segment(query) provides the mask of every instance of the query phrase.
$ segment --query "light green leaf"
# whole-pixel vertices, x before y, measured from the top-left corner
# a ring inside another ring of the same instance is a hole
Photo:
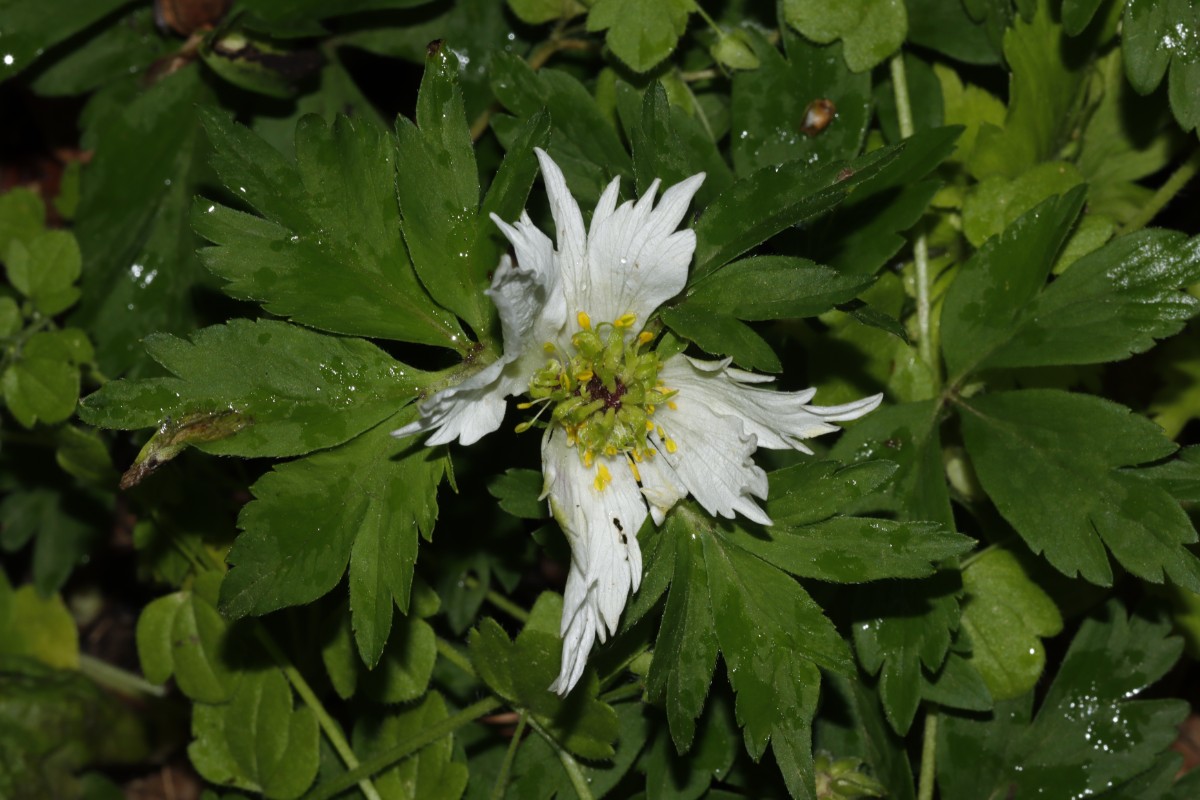
[[[1018,176],[1038,163],[1055,157],[1059,149],[1065,144],[1075,122],[1087,73],[1084,67],[1087,61],[1071,52],[1074,42],[1065,39],[1061,26],[1053,22],[1048,3],[1038,3],[1036,12],[1031,19],[1017,19],[1004,35],[1004,54],[1011,71],[1008,112],[1002,128],[987,123],[980,128],[968,168],[975,177],[981,179],[990,175]]]
[[[224,734],[230,751],[248,779],[260,786],[267,797],[288,800],[298,797],[310,786],[317,773],[319,733],[316,717],[308,707],[292,709],[292,693],[287,681],[277,669],[269,669],[244,676],[224,712]]]
[[[28,188],[18,187],[0,195],[0,259],[4,258],[12,242],[19,242],[27,246],[44,229],[46,210],[40,195]]]
[[[588,10],[576,0],[507,0],[507,5],[521,21],[532,25],[536,25],[557,20],[565,20],[586,12]]]
[[[237,319],[195,332],[189,341],[165,335],[151,337],[145,344],[153,357],[176,377],[112,381],[83,401],[82,419],[99,427],[133,429],[163,426],[143,454],[142,461],[173,457],[183,445],[192,443],[209,453],[246,456],[280,456],[298,455],[344,442],[389,416],[411,399],[424,380],[424,374],[393,360],[379,348],[362,340],[332,337],[286,323]]]
[[[870,69],[894,53],[904,41],[908,28],[908,14],[903,0],[783,0],[782,16],[785,20],[807,37],[818,43],[828,43],[840,39],[844,46],[845,61],[852,71],[861,72]]]
[[[190,591],[179,592],[183,599],[175,607],[169,628],[160,620],[151,620],[155,623],[146,633],[146,637],[157,637],[168,630],[171,650],[172,670],[181,691],[192,700],[203,703],[223,703],[229,699],[240,676],[227,665],[223,655],[227,637],[227,624],[210,602]],[[162,650],[161,643],[147,645],[149,651],[160,657]],[[143,646],[139,642],[139,653]]]
[[[78,669],[80,652],[79,637],[74,620],[59,594],[42,597],[33,584],[26,584],[14,590],[4,575],[0,573],[0,654],[7,656],[22,656],[32,658],[45,665],[60,669]]]
[[[58,315],[79,300],[79,289],[73,285],[81,273],[82,259],[76,239],[69,231],[51,230],[39,233],[26,244],[17,239],[8,248],[5,263],[9,280],[18,291],[33,300],[39,311],[48,316]]]
[[[172,635],[175,618],[184,604],[188,602],[188,595],[182,592],[176,592],[156,599],[147,604],[139,616],[136,628],[136,645],[143,674],[150,683],[163,684],[174,673],[174,650]]]
[[[1045,666],[1045,653],[1041,639],[1057,635],[1062,629],[1062,616],[1052,600],[1026,573],[1015,556],[1009,550],[993,549],[983,553],[963,570],[962,626],[970,637],[972,649],[968,662],[981,674],[992,696],[998,700],[1007,700],[1022,695],[1034,688]]]
[[[986,240],[1001,233],[1018,218],[1052,196],[1065,194],[1084,180],[1076,166],[1066,162],[1047,162],[1038,165],[1012,180],[998,174],[988,177],[975,186],[965,199],[962,210],[963,231],[970,243],[978,248]]]
[[[1178,504],[1165,491],[1133,470],[1117,471],[1119,467],[1142,464],[1162,458],[1176,449],[1154,424],[1119,405],[1100,398],[1054,390],[1026,390],[988,394],[960,402],[963,436],[980,482],[1001,513],[1036,553],[1043,553],[1051,564],[1068,576],[1078,574],[1094,584],[1111,585],[1112,575],[1105,548],[1130,572],[1146,581],[1161,583],[1165,577],[1194,591],[1200,591],[1200,561],[1183,546],[1197,540],[1197,533]]]
[[[40,421],[45,424],[53,424],[68,419],[74,412],[80,389],[79,370],[70,364],[55,359],[26,357],[8,367],[0,380],[8,409],[20,424],[27,428],[31,428]]]
[[[596,0],[588,14],[587,29],[591,32],[607,31],[606,42],[616,56],[636,72],[647,72],[673,52],[687,26],[689,14],[694,8],[693,0]]]
[[[0,296],[0,337],[7,337],[11,336],[21,329],[24,319],[16,300],[8,296]]]
[[[436,306],[419,283],[401,237],[392,166],[397,160],[392,139],[373,125],[339,116],[331,127],[314,114],[302,118],[296,128],[296,161],[292,164],[262,139],[214,111],[202,113],[206,130],[214,148],[213,165],[228,189],[259,212],[261,217],[197,199],[191,219],[197,233],[218,246],[200,251],[205,266],[227,281],[226,291],[235,297],[259,301],[269,311],[307,325],[347,334],[379,337],[463,349],[468,345],[452,315]]]

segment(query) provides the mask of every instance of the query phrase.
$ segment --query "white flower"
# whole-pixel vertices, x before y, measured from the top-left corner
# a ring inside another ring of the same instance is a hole
[[[754,498],[767,498],[767,474],[752,461],[757,447],[808,451],[802,440],[838,429],[833,423],[857,418],[879,406],[880,394],[834,408],[806,405],[816,390],[785,393],[762,388],[771,378],[730,368],[728,359],[711,363],[679,355],[663,360],[647,348],[653,336],[641,330],[657,308],[683,290],[696,241],[693,230],[676,230],[704,177],[702,172],[666,190],[656,207],[657,179],[641,199],[617,205],[619,179],[612,180],[600,199],[588,229],[557,165],[539,148],[539,159],[556,228],[557,247],[524,214],[512,225],[492,216],[514,248],[517,262],[504,255],[488,292],[497,306],[503,330],[504,356],[458,385],[437,393],[420,405],[421,419],[394,432],[397,437],[433,430],[427,444],[472,443],[501,426],[508,396],[527,394],[546,426],[542,441],[544,495],[571,545],[572,561],[565,589],[561,672],[550,688],[565,695],[581,677],[591,645],[615,630],[629,594],[638,588],[643,566],[636,536],[648,513],[658,525],[676,502],[690,495],[710,514],[733,518],[738,513],[765,526],[771,522]]]

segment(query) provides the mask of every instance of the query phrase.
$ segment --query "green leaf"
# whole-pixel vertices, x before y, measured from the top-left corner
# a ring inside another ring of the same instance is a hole
[[[1119,405],[1099,398],[1053,390],[1025,390],[989,394],[961,401],[963,437],[981,483],[1001,513],[1036,553],[1043,553],[1051,564],[1068,576],[1078,574],[1092,583],[1110,586],[1113,576],[1104,547],[1133,575],[1158,584],[1167,578],[1194,591],[1200,591],[1200,561],[1183,546],[1197,540],[1196,532],[1178,504],[1165,491],[1135,471],[1117,471],[1118,467],[1141,464],[1167,456],[1176,448],[1154,424]]]
[[[149,604],[139,620],[137,630],[137,647],[147,679],[161,683],[173,674],[181,691],[192,700],[203,703],[224,703],[232,694],[238,677],[225,662],[222,652],[226,645],[227,625],[212,605],[192,591],[183,591],[158,599]]]
[[[57,432],[56,462],[65,472],[87,483],[109,489],[115,484],[117,476],[106,444],[95,430],[69,426],[65,426]]]
[[[851,680],[831,675],[826,677],[822,700],[824,711],[814,721],[814,743],[819,750],[834,754],[851,753],[859,754],[877,778],[887,786],[890,800],[914,800],[915,795],[913,778],[909,760],[902,741],[890,728],[884,719],[877,696],[862,680]]]
[[[455,758],[455,736],[449,734],[423,748],[417,753],[374,777],[373,782],[383,800],[456,800],[463,795],[468,779],[468,767]],[[354,729],[354,749],[361,760],[380,754],[412,737],[414,732],[424,730],[446,719],[449,715],[442,697],[438,692],[431,692],[416,704],[397,713],[382,717],[362,717]]]
[[[869,72],[854,73],[846,68],[840,44],[821,46],[797,37],[785,28],[782,35],[786,58],[762,36],[747,30],[747,36],[761,64],[757,71],[735,74],[732,83],[730,112],[733,126],[740,133],[731,139],[730,148],[735,169],[739,175],[748,175],[761,168],[794,160],[815,163],[853,158],[860,150],[870,118],[871,93]],[[837,114],[826,128],[805,133],[806,114],[820,100],[832,102]]]
[[[672,53],[687,26],[689,14],[695,8],[690,0],[597,0],[592,6],[587,19],[587,31],[592,32],[607,31],[606,42],[614,54],[636,72],[646,72]]]
[[[201,250],[201,259],[209,269],[227,281],[226,291],[235,297],[261,302],[266,310],[304,324],[340,333],[387,338],[461,349],[467,347],[458,324],[448,312],[436,306],[419,283],[401,237],[392,165],[397,160],[392,139],[371,124],[339,116],[331,127],[314,114],[302,118],[296,128],[296,160],[294,164],[253,133],[210,110],[201,115],[214,150],[213,165],[227,189],[262,215],[257,216],[198,199],[191,219],[197,233],[218,246]]]
[[[81,281],[82,297],[71,321],[87,331],[95,343],[103,372],[115,376],[131,370],[142,373],[148,365],[140,342],[154,332],[189,333],[200,323],[196,295],[207,278],[194,253],[200,241],[189,231],[188,209],[202,181],[208,180],[196,110],[212,96],[194,64],[158,80],[143,92],[134,76],[95,93],[88,107],[86,137],[96,154],[81,173],[81,194],[74,231],[84,258]]]
[[[770,486],[766,508],[768,514],[776,525],[791,527],[805,526],[828,519],[850,507],[858,501],[890,483],[898,468],[897,464],[883,460],[872,460],[844,466],[832,461],[810,461],[769,473]]]
[[[577,15],[585,13],[587,9],[576,0],[507,0],[506,4],[521,21],[531,25],[536,25],[552,21],[569,19]]]
[[[682,307],[701,313],[732,316],[744,320],[760,320],[811,317],[819,315],[837,305],[851,300],[873,282],[870,278],[860,275],[846,275],[804,259],[778,256],[759,256],[734,262],[695,282],[689,289]]]
[[[260,786],[267,797],[288,800],[298,797],[310,786],[316,775],[319,733],[317,721],[311,709],[304,707],[293,710],[291,690],[286,680],[277,669],[269,669],[243,678],[225,711],[225,734],[229,748],[248,777]]]
[[[561,640],[558,633],[563,601],[559,595],[547,592],[539,596],[521,633],[512,642],[494,620],[486,618],[469,635],[470,657],[479,675],[493,691],[531,714],[548,729],[559,743],[576,755],[589,759],[609,759],[615,754],[613,744],[617,734],[617,717],[612,707],[598,700],[599,683],[590,667],[568,697],[562,698],[547,689],[558,674],[561,660]]]
[[[902,519],[936,521],[951,529],[953,522],[943,463],[938,404],[931,400],[881,408],[859,421],[842,435],[830,453],[830,457],[846,463],[870,462],[875,459],[886,459],[899,465],[895,479],[887,489],[882,506],[898,510]]]
[[[1074,53],[1076,42],[1065,39],[1061,27],[1053,21],[1048,4],[1038,3],[1036,13],[1029,20],[1017,19],[1004,35],[1004,56],[1011,70],[1008,112],[1002,129],[986,123],[980,129],[968,167],[973,176],[981,179],[990,175],[1018,176],[1039,162],[1053,158],[1066,141],[1074,124],[1087,74],[1084,66],[1088,60]]]
[[[0,17],[4,22],[4,28],[0,30],[4,43],[2,47],[4,55],[0,62],[0,81],[6,80],[29,67],[42,53],[109,14],[123,5],[123,0],[63,0],[54,14],[45,14],[45,7],[36,0],[3,0],[0,4]]]
[[[534,72],[523,59],[505,52],[495,56],[491,70],[491,88],[496,98],[512,113],[527,120],[543,111],[548,113],[552,122],[548,151],[562,169],[569,185],[581,207],[591,207],[613,175],[631,175],[631,161],[611,121],[605,116],[588,90],[574,77],[558,69],[544,69]],[[508,145],[517,138],[515,123],[510,137],[500,134],[501,141]],[[493,120],[498,127],[503,118]]]
[[[673,577],[646,684],[647,695],[652,699],[665,699],[671,734],[678,752],[685,752],[691,748],[695,733],[695,721],[704,708],[717,658],[717,646],[705,560],[701,543],[682,532],[686,524],[677,513],[671,517],[659,536],[675,539]]]
[[[908,42],[935,50],[955,60],[970,64],[992,65],[1000,61],[999,48],[993,45],[985,25],[973,18],[962,3],[948,3],[941,0],[904,0],[908,13]]]
[[[198,54],[205,64],[222,79],[239,88],[272,98],[290,98],[298,93],[297,81],[308,77],[321,66],[321,58],[311,50],[289,46],[268,36],[258,34],[235,23],[231,26],[222,25],[204,37],[198,49]]]
[[[429,539],[437,515],[436,490],[446,463],[428,449],[400,444],[389,433],[398,423],[413,416],[407,412],[342,445],[276,467],[251,487],[256,499],[244,507],[238,522],[243,531],[227,558],[233,566],[221,588],[221,610],[229,616],[261,615],[289,606],[307,604],[335,588],[349,565],[351,607],[356,637],[364,661],[371,667],[378,661],[391,628],[394,604],[407,611],[419,535]]]
[[[535,470],[511,468],[488,481],[488,492],[498,500],[501,508],[516,517],[528,519],[544,519],[549,517],[545,503],[539,498],[543,487],[543,478],[541,473]]]
[[[1150,768],[1177,736],[1175,725],[1187,715],[1186,703],[1174,700],[1139,700],[1133,698],[1165,673],[1178,658],[1183,644],[1178,638],[1168,636],[1169,622],[1152,623],[1138,617],[1128,618],[1118,604],[1110,603],[1100,617],[1086,620],[1076,635],[1038,711],[1031,721],[1032,694],[997,705],[993,718],[980,720],[946,713],[938,728],[938,780],[941,796],[979,800],[1010,792],[1019,797],[1040,794],[1058,797],[1093,796]]]
[[[1067,364],[1086,364],[1120,360],[1152,348],[1157,340],[1177,334],[1200,310],[1200,300],[1181,290],[1200,279],[1200,238],[1189,239],[1176,231],[1148,230],[1124,236],[1078,260],[1039,295],[1025,305],[1010,326],[1006,340],[996,345],[982,364],[993,367],[1048,366]]]
[[[389,358],[382,350],[362,340],[327,336],[296,326],[269,320],[234,320],[195,332],[189,341],[169,336],[152,336],[145,344],[153,357],[176,377],[113,381],[83,401],[81,416],[86,422],[100,427],[130,429],[163,426],[144,451],[143,461],[165,460],[190,442],[212,454],[279,457],[300,454],[340,444],[388,417],[414,396],[425,375]]]
[[[482,293],[494,263],[483,265],[471,256],[477,227],[491,221],[477,218],[480,191],[475,156],[458,83],[459,60],[443,44],[431,44],[416,106],[416,125],[401,115],[397,121],[396,186],[405,241],[418,276],[435,301],[458,314],[482,337],[494,315],[492,302]]]
[[[1124,6],[1122,48],[1126,75],[1137,92],[1144,95],[1154,91],[1165,75],[1173,53],[1172,48],[1164,46],[1163,36],[1170,32],[1172,12],[1178,8],[1175,4],[1161,0],[1131,0]]]
[[[62,486],[25,486],[8,494],[0,503],[0,547],[9,552],[17,551],[33,540],[32,569],[34,585],[44,596],[59,590],[74,570],[97,547],[105,532],[96,521],[110,516],[111,511],[83,492]]]
[[[957,571],[942,570],[930,578],[920,581],[881,583],[860,591],[852,631],[859,661],[868,673],[879,675],[878,690],[888,723],[901,736],[908,733],[921,699],[923,668],[932,672],[939,670],[946,659],[954,630],[959,627],[960,609],[956,596],[962,589]]]
[[[154,599],[142,609],[136,628],[136,645],[143,674],[150,683],[162,684],[174,673],[174,660],[172,634],[175,618],[184,604],[189,601],[189,596],[181,591]]]
[[[9,337],[21,330],[24,320],[21,310],[14,298],[7,296],[0,296],[0,337]]]
[[[770,345],[751,328],[730,316],[713,316],[709,310],[686,303],[680,306],[660,309],[659,315],[669,328],[680,336],[693,342],[704,350],[715,355],[728,355],[740,366],[746,369],[774,373],[782,372],[782,364]]]
[[[1015,556],[1009,550],[993,549],[981,554],[962,570],[964,597],[962,603],[962,626],[971,639],[972,651],[968,661],[982,676],[992,697],[998,700],[1006,700],[1020,696],[1034,688],[1045,667],[1045,654],[1041,639],[1057,635],[1062,629],[1062,616],[1050,597],[1028,576]]]
[[[848,164],[829,164],[814,166],[798,161],[759,170],[734,184],[711,203],[694,227],[697,239],[695,263],[691,274],[696,278],[703,277],[760,243],[791,226],[808,222],[829,212],[858,188],[892,164],[905,145],[876,150]]]
[[[1154,482],[1179,501],[1193,503],[1200,503],[1200,445],[1192,445],[1179,449],[1176,458],[1138,470],[1141,476]]]
[[[1063,196],[1047,200],[1006,228],[1001,235],[988,241],[965,265],[947,293],[941,320],[942,347],[951,381],[957,381],[980,367],[1011,337],[1016,321],[1045,284],[1056,256],[1083,204],[1084,192],[1082,187]]]
[[[38,67],[30,77],[30,86],[38,96],[58,96],[81,95],[128,78],[130,74],[143,72],[157,58],[164,54],[170,46],[170,39],[157,33],[153,8],[139,8],[129,13],[109,15],[98,24],[93,25],[72,40],[70,46],[53,49],[47,57],[40,60]]]
[[[377,664],[366,660],[371,654],[366,653],[363,643],[365,638],[361,626],[355,629],[364,661],[371,669],[360,681],[362,694],[378,703],[387,704],[409,702],[423,695],[428,688],[437,654],[435,633],[430,625],[414,615],[404,616],[393,626],[389,619],[390,633]]]
[[[19,242],[28,246],[44,228],[46,211],[40,195],[28,188],[18,187],[0,195],[0,258],[4,258],[12,242]]]
[[[908,17],[903,0],[783,0],[782,15],[785,20],[807,37],[818,43],[828,43],[839,39],[843,41],[845,61],[852,71],[861,72],[870,69],[892,54],[904,42],[908,27]]]
[[[23,294],[33,300],[39,311],[48,316],[56,315],[73,305],[79,297],[79,290],[73,285],[81,273],[82,259],[77,242],[70,232],[58,230],[40,232],[25,244],[18,240],[9,245],[5,261],[8,277],[13,286]]]
[[[963,231],[970,243],[977,248],[991,237],[1001,234],[1017,219],[1045,200],[1053,196],[1066,193],[1084,181],[1078,169],[1068,162],[1047,162],[1037,165],[1013,180],[997,175],[988,177],[975,186],[963,202]]]
[[[954,651],[954,643],[941,667],[930,674],[923,675],[921,694],[923,700],[952,708],[974,711],[991,711],[995,704],[992,695],[984,678],[976,667],[974,662]]]
[[[646,797],[651,798],[684,798],[701,796],[713,782],[725,779],[739,751],[738,732],[733,709],[727,692],[715,692],[705,713],[698,722],[695,744],[686,755],[678,754],[673,748],[667,731],[660,728],[647,754],[646,779]]]

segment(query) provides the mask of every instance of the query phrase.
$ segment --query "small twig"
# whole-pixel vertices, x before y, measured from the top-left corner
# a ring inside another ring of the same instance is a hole
[[[584,776],[578,763],[570,753],[547,731],[534,718],[528,718],[529,724],[550,746],[555,752],[580,800],[594,800],[586,776]]]
[[[435,640],[436,648],[439,654],[468,674],[475,678],[476,673],[468,657],[463,654],[450,642],[438,636]]]
[[[938,715],[936,711],[931,711],[926,714],[922,748],[921,763],[918,784],[918,800],[932,800],[936,781],[936,755],[937,743]]]
[[[507,750],[499,772],[495,781],[491,795],[492,800],[502,800],[506,791],[512,764],[523,737],[526,725],[525,713],[521,713],[517,721],[517,726]]]
[[[485,598],[493,605],[523,624],[527,623],[530,618],[529,612],[494,590],[488,588]],[[481,585],[479,580],[468,574],[464,579],[468,587],[476,588]]]
[[[1149,224],[1174,198],[1200,170],[1200,149],[1197,149],[1175,170],[1163,185],[1159,188],[1140,212],[1121,229],[1122,234],[1129,233],[1139,230]]]
[[[80,672],[102,686],[127,695],[144,694],[159,698],[167,696],[164,687],[151,683],[141,676],[127,671],[87,654],[80,654]]]

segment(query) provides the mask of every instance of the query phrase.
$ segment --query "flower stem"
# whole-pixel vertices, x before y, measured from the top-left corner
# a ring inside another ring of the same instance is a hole
[[[1141,211],[1122,228],[1121,233],[1129,233],[1139,230],[1149,224],[1174,198],[1200,170],[1200,149],[1196,149],[1171,175],[1167,180],[1155,193]]]
[[[517,726],[493,787],[491,795],[492,800],[502,800],[506,791],[512,764],[515,759],[516,753],[522,740],[527,722],[525,713],[520,714]]]
[[[414,754],[428,745],[501,706],[504,702],[496,696],[489,696],[426,728],[418,734],[380,754],[363,762],[357,767],[317,787],[305,796],[304,800],[328,800],[338,795],[356,783],[373,775]]]
[[[527,623],[530,618],[529,612],[494,590],[488,589],[485,598],[493,605],[523,624]],[[475,588],[481,585],[480,581],[471,575],[467,575],[464,580],[468,587]]]
[[[436,648],[439,654],[466,673],[474,677],[476,673],[469,659],[450,642],[438,636],[435,640]]]
[[[535,720],[530,717],[529,724],[551,747],[556,753],[568,777],[580,800],[595,800],[588,785],[588,780],[583,774],[579,764],[567,750]]]
[[[302,700],[315,715],[321,728],[348,770],[352,771],[359,766],[359,762],[337,722],[331,717],[304,678],[270,636],[264,627],[260,624],[255,629],[256,637],[284,674]],[[382,800],[371,780],[369,774],[356,781],[367,800]],[[343,788],[349,788],[352,783]]]
[[[934,347],[932,324],[931,280],[930,276],[927,237],[923,229],[918,231],[913,243],[917,313],[919,355],[932,374],[935,387],[940,384],[940,371]],[[906,139],[912,136],[915,129],[905,67],[902,52],[898,52],[890,60],[890,69],[901,137]]]
[[[127,671],[87,654],[80,653],[80,672],[101,686],[129,695],[144,694],[160,698],[166,695],[164,687],[150,683],[143,677]]]
[[[923,738],[921,762],[918,785],[918,800],[932,800],[934,794],[936,771],[937,732],[939,719],[937,711],[931,711],[926,714]]]

